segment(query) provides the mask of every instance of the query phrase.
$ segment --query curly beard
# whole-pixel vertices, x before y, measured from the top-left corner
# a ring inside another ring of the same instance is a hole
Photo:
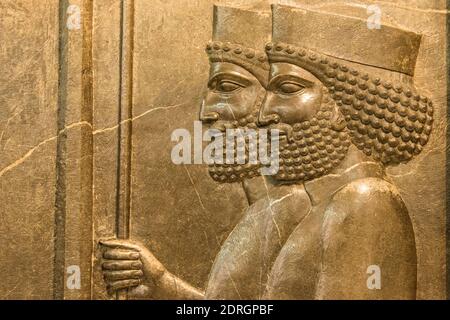
[[[227,183],[240,182],[246,179],[250,179],[261,175],[260,171],[261,165],[258,160],[256,164],[249,160],[257,159],[257,154],[250,154],[251,146],[252,141],[246,138],[245,141],[243,153],[244,155],[243,164],[238,164],[238,150],[240,146],[238,143],[234,143],[233,158],[233,164],[220,163],[216,162],[208,166],[209,173],[213,180],[222,183]],[[265,93],[258,96],[254,108],[254,112],[242,118],[232,122],[232,129],[241,130],[244,135],[246,130],[254,130],[256,134],[255,141],[257,141],[258,137],[257,125],[256,123],[259,110],[265,97]],[[225,162],[226,156],[226,137],[223,133],[223,162]]]
[[[314,179],[327,174],[339,165],[345,157],[351,144],[351,139],[341,117],[334,100],[327,95],[320,109],[312,119],[291,125],[290,135],[287,140],[280,140],[279,149],[279,170],[273,174],[273,178],[280,181],[295,182],[302,182]],[[231,183],[253,178],[261,175],[260,170],[262,166],[260,162],[250,163],[249,159],[257,159],[256,155],[248,153],[252,149],[247,139],[244,148],[245,159],[244,164],[237,164],[238,146],[235,142],[233,153],[234,164],[216,163],[209,165],[209,174],[216,181],[223,183]],[[244,130],[257,128],[256,122],[258,111],[233,123],[232,128]],[[226,143],[224,138],[223,158],[226,158]],[[258,110],[263,100],[261,96],[256,105]],[[259,136],[256,130],[257,140]]]
[[[287,140],[280,140],[280,150],[279,171],[273,176],[276,180],[283,181],[299,181],[303,182],[317,178],[328,173],[338,166],[345,157],[351,144],[350,138],[339,116],[335,119],[335,115],[339,113],[333,100],[327,96],[325,101],[317,113],[314,118],[293,125],[290,135]]]

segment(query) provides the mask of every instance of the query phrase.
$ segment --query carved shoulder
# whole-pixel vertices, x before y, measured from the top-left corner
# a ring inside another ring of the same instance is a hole
[[[333,196],[332,200],[326,210],[321,230],[322,248],[322,268],[317,293],[318,298],[333,298],[337,293],[339,298],[374,298],[406,298],[410,299],[415,297],[416,275],[416,259],[414,235],[411,222],[406,208],[395,186],[379,178],[367,178],[351,182]],[[379,267],[381,271],[381,289],[373,288],[368,285],[369,271]]]
[[[337,210],[341,212],[340,218],[351,219],[357,219],[361,222],[367,222],[375,220],[386,221],[385,219],[396,219],[402,217],[407,220],[409,220],[408,212],[400,195],[396,187],[392,184],[380,178],[366,178],[353,181],[334,194],[327,210],[330,214],[326,214],[326,218],[330,218],[337,217],[331,213]]]

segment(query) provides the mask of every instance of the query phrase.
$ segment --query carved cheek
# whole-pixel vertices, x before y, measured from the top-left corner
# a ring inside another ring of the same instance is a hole
[[[226,102],[226,107],[228,111],[233,113],[233,119],[240,119],[245,117],[255,112],[256,104],[258,97],[256,91],[249,88],[245,88],[229,96],[224,102]]]
[[[222,120],[227,120],[231,121],[238,117],[237,116],[236,114],[237,110],[236,105],[233,99],[227,98],[225,99],[220,99],[216,105],[218,110],[219,110],[220,118]]]
[[[276,109],[281,118],[281,121],[288,124],[293,124],[309,120],[313,118],[320,109],[321,97],[319,93],[319,96],[316,92],[312,91],[310,92],[306,92],[300,95],[296,95],[292,96],[287,99],[281,99],[277,105]]]
[[[231,106],[233,102],[228,99],[221,96],[213,92],[209,92],[205,98],[202,107],[202,114],[215,113],[219,114],[219,120],[231,120],[233,119],[232,115],[233,111]]]
[[[309,91],[311,92],[305,92],[305,93],[301,95],[300,104],[300,108],[302,111],[303,116],[303,120],[309,120],[314,117],[319,110],[320,109],[321,99],[321,95],[314,91]]]
[[[222,120],[230,120],[230,121],[242,118],[246,116],[251,113],[254,104],[255,98],[250,94],[244,94],[242,89],[241,92],[233,94],[226,96],[217,96],[215,100],[214,107],[220,115]]]
[[[231,121],[235,119],[234,117],[238,118],[239,117],[235,114],[239,112],[238,107],[241,100],[238,94],[223,95],[210,90],[206,95],[203,101],[202,106],[202,114],[214,113],[213,112],[218,114],[220,120],[226,120]]]
[[[283,123],[291,124],[295,123],[298,119],[302,117],[301,111],[298,107],[298,97],[282,97],[278,95],[267,95],[264,110],[264,114],[265,116],[273,114],[277,114],[280,118]]]
[[[247,88],[242,90],[241,90],[239,94],[240,104],[240,112],[245,116],[249,115],[250,114],[256,110],[254,110],[256,102],[258,98],[257,92],[256,91],[251,89],[252,88]]]

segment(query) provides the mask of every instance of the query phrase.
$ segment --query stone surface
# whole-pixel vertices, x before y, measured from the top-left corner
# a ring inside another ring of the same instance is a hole
[[[2,66],[2,74],[0,78],[0,210],[1,224],[0,270],[5,276],[0,285],[0,299],[51,299],[53,295],[53,259],[54,255],[53,238],[54,225],[56,149],[57,137],[58,58],[58,7],[55,1],[30,2],[26,1],[3,1],[0,5],[1,18],[0,25],[1,33],[0,62]]]
[[[228,279],[213,262],[231,232],[245,214],[248,204],[245,191],[240,184],[219,184],[211,179],[206,165],[174,165],[169,157],[173,144],[170,135],[175,128],[185,128],[192,132],[194,120],[198,120],[208,78],[209,64],[204,49],[212,34],[213,0],[195,1],[184,0],[156,1],[135,0],[123,5],[118,0],[88,1],[5,1],[0,3],[0,63],[3,70],[0,81],[0,270],[4,276],[0,284],[0,299],[102,299],[125,298],[128,294],[122,290],[115,296],[107,293],[101,269],[102,255],[98,240],[118,237],[141,241],[172,274],[201,291],[206,289],[211,270],[214,279]],[[434,123],[430,140],[421,154],[408,163],[389,167],[385,175],[397,188],[412,221],[417,253],[417,299],[444,299],[446,295],[446,262],[445,161],[447,102],[446,26],[447,10],[445,0],[362,1],[380,6],[383,21],[423,35],[414,77],[415,84],[434,102]],[[257,220],[256,227],[275,237],[280,234],[279,200],[287,195],[289,199],[280,201],[290,207],[297,203],[289,198],[293,191],[267,193],[262,195],[257,192],[255,198],[268,197],[255,207],[253,213],[275,214],[275,220]],[[289,5],[304,4],[319,9],[329,3],[342,3],[330,0],[282,0],[269,2]],[[68,5],[77,5],[81,15],[80,29],[67,30]],[[80,266],[80,289],[67,288],[67,267]],[[249,5],[251,0],[221,0],[220,4]],[[222,295],[221,287],[210,286],[210,297]],[[276,238],[264,239],[254,235],[262,243],[272,243]],[[248,261],[257,256],[256,252],[246,252]],[[302,202],[305,190],[296,190]],[[261,282],[252,284],[262,291]],[[235,241],[231,236],[225,248]],[[271,283],[275,289],[281,281]]]
[[[247,203],[240,185],[218,185],[209,178],[207,168],[202,165],[177,166],[171,163],[170,154],[173,144],[170,139],[173,129],[185,128],[193,132],[193,121],[198,119],[201,101],[209,69],[204,49],[212,34],[212,1],[193,2],[189,1],[175,1],[151,3],[144,1],[136,1],[136,9],[134,87],[133,117],[140,117],[133,122],[132,189],[131,237],[144,241],[167,266],[173,272],[199,287],[204,287],[211,265],[220,246],[239,218]]]

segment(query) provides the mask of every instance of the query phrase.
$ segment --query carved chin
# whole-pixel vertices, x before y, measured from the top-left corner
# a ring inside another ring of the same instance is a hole
[[[260,170],[261,166],[259,163],[255,164],[248,163],[249,155],[249,148],[246,144],[245,159],[244,164],[237,164],[237,160],[234,164],[220,164],[216,163],[208,166],[209,173],[212,179],[221,183],[229,183],[240,182],[246,179],[250,179],[261,175]],[[256,120],[258,107],[262,101],[263,96],[259,98],[255,105],[255,111],[246,117],[234,123],[234,128],[248,129],[257,130]],[[225,144],[223,158],[225,162],[226,157]],[[237,155],[237,147],[235,146],[234,154]],[[257,155],[253,155],[256,160]]]
[[[240,165],[232,164],[234,165],[219,164],[209,165],[209,173],[212,178],[216,181],[222,183],[229,183],[240,182],[246,179],[250,179],[256,177],[260,175],[260,164],[256,165],[248,164]]]
[[[215,163],[208,166],[210,176],[216,181],[222,183],[229,183],[240,182],[244,180],[259,176],[260,174],[260,170],[261,165],[258,163],[249,163],[250,155],[252,159],[257,159],[257,154],[255,153],[251,155],[249,153],[249,149],[248,141],[246,141],[244,156],[244,160],[238,162],[237,155],[238,155],[237,148],[236,144],[234,150],[234,160],[233,164],[227,164]],[[226,149],[225,150],[226,144],[224,141],[223,162],[227,158]]]

